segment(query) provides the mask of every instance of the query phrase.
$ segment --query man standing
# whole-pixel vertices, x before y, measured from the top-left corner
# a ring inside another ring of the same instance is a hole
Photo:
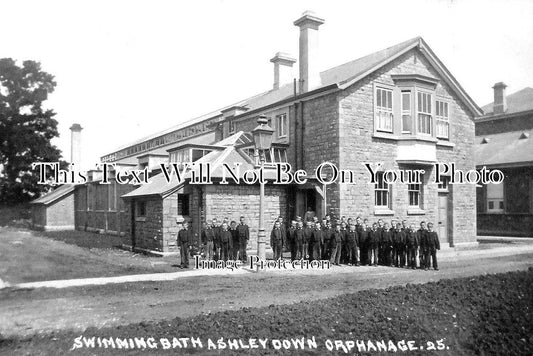
[[[438,270],[437,257],[437,250],[440,250],[440,244],[439,239],[437,233],[433,229],[433,223],[429,222],[427,226],[428,226],[428,238],[426,264],[427,262],[427,270],[429,267],[429,261],[431,255],[432,265],[434,270]]]
[[[282,251],[284,244],[284,238],[285,238],[283,230],[282,230],[280,225],[280,221],[279,220],[275,222],[275,225],[273,230],[272,230],[270,238],[270,243],[274,253],[274,260],[278,260],[278,259],[282,258]]]
[[[311,206],[308,206],[307,209],[306,213],[304,215],[304,221],[306,222],[313,221],[313,220],[315,216],[316,215]]]
[[[392,228],[389,228],[389,224],[384,222],[384,226],[381,235],[381,241],[383,248],[383,261],[385,266],[392,266],[392,245],[393,247],[392,232],[393,234]]]
[[[332,227],[332,225],[330,221],[326,221],[326,226],[322,233],[321,252],[321,256],[323,260],[329,259],[330,251],[329,246],[330,248],[330,239],[332,238],[334,231]],[[320,259],[320,255],[318,258]]]
[[[181,268],[189,268],[189,261],[188,257],[190,244],[193,242],[192,230],[189,229],[189,225],[187,221],[183,221],[183,227],[178,233],[178,241],[180,249]]]
[[[247,258],[246,252],[247,244],[248,246],[249,234],[249,228],[247,224],[245,224],[245,217],[241,215],[240,219],[240,223],[237,227],[238,234],[239,238],[239,252],[241,261],[245,263]]]

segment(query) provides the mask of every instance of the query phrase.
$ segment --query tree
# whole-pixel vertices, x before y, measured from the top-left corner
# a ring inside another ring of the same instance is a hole
[[[43,108],[43,103],[54,90],[56,83],[53,76],[41,70],[40,62],[25,60],[20,68],[12,58],[2,58],[0,62],[0,203],[14,203],[27,201],[38,196],[50,188],[44,185],[37,184],[38,178],[38,172],[32,170],[32,162],[59,162],[61,155],[61,151],[50,143],[52,139],[59,136],[53,110]]]

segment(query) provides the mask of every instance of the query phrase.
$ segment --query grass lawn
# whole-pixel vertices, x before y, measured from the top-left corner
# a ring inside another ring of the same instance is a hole
[[[470,355],[531,355],[533,351],[533,268],[527,271],[445,280],[418,285],[411,284],[379,290],[373,289],[322,300],[259,308],[244,308],[239,310],[205,314],[185,319],[177,318],[159,322],[144,322],[111,328],[88,328],[84,333],[62,332],[25,338],[13,338],[0,341],[0,353],[42,355],[64,353],[75,346],[83,346],[75,350],[75,354],[117,354],[117,339],[153,337],[158,350],[134,348],[127,350],[126,354],[139,355],[157,351],[168,354],[198,353],[281,354],[344,354],[348,347],[352,347],[350,354],[357,352],[357,341],[364,344],[364,354],[376,354],[383,340],[386,350],[403,349],[412,340],[411,348],[418,349],[404,354]],[[112,339],[115,347],[102,348],[89,347],[84,343],[93,337]],[[246,347],[254,339],[259,348],[254,350],[241,348],[241,344],[233,343],[230,351],[229,346],[232,339],[240,339]],[[217,345],[221,337],[226,347],[221,351],[208,351],[209,339]],[[190,339],[185,349],[184,342],[178,338],[199,338],[203,347],[193,348]],[[315,338],[317,349],[310,348],[306,340]],[[305,351],[293,340],[305,340]],[[258,339],[265,340],[265,348],[259,344]],[[281,350],[275,350],[280,344]],[[170,349],[162,350],[167,345]]]

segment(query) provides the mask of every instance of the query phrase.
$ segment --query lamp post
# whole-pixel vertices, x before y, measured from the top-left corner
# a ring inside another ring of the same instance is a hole
[[[272,142],[272,137],[274,130],[268,126],[268,121],[265,115],[260,115],[257,121],[258,125],[252,132],[256,153],[256,157],[259,157],[260,163],[260,170],[264,171],[265,155],[265,151],[270,150]],[[259,227],[257,245],[257,253],[260,260],[263,261],[266,259],[266,236],[264,222],[264,211],[265,209],[264,204],[265,196],[264,198],[265,183],[260,180],[260,200],[259,223]]]

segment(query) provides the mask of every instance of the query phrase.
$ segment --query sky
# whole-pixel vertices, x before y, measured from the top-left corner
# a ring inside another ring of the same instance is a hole
[[[3,33],[0,43],[0,58],[9,57],[18,61],[35,60],[40,62],[43,70],[55,76],[58,86],[45,105],[56,112],[60,137],[52,142],[62,150],[64,158],[70,160],[70,125],[78,122],[82,127],[82,166],[89,170],[103,156],[130,142],[168,128],[272,88],[274,65],[268,61],[280,50],[298,57],[298,28],[292,24],[305,10],[311,10],[326,21],[320,28],[320,69],[325,70],[417,36],[422,37],[479,106],[492,102],[494,83],[502,81],[508,85],[507,95],[533,85],[533,1],[455,0],[372,1],[298,0],[284,1],[220,0],[172,1],[98,1],[12,1],[0,0]]]

